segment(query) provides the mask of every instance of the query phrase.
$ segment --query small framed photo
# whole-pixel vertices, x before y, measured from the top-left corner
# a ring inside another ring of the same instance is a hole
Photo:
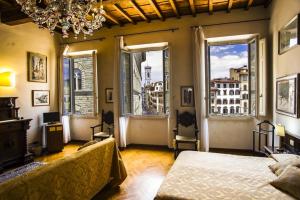
[[[113,103],[113,89],[111,88],[106,88],[105,91],[105,95],[106,103]]]
[[[48,90],[32,90],[32,106],[49,106],[50,104],[50,91]]]
[[[194,105],[194,94],[193,87],[191,86],[182,86],[181,89],[181,106],[184,107],[193,107]]]
[[[39,82],[46,83],[47,81],[47,57],[37,53],[29,52],[27,53],[27,57],[28,67],[27,65],[28,71],[28,81],[31,82]]]
[[[297,118],[299,118],[299,98],[300,74],[295,74],[293,75],[287,76],[279,78],[277,78],[276,83],[276,112],[285,115]]]
[[[300,45],[300,29],[299,31],[300,25],[300,14],[298,14],[292,19],[282,28],[280,29],[279,34],[279,42],[278,40],[279,46],[279,54],[282,54],[294,47],[298,45]]]

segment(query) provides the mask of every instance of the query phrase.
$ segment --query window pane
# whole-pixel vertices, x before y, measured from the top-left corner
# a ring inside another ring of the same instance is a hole
[[[210,92],[211,93],[210,98],[217,96],[218,99],[215,101],[211,101],[211,109],[210,109],[212,114],[233,115],[248,115],[248,107],[244,108],[244,105],[249,105],[243,103],[248,100],[248,81],[248,44],[238,44],[222,45],[210,46],[209,50],[210,56],[210,75],[211,79],[210,81],[211,85]],[[217,106],[217,110],[212,108],[216,108]]]
[[[157,115],[165,113],[165,109],[168,110],[168,104],[169,100],[165,100],[165,89],[169,91],[169,84],[167,80],[165,87],[164,82],[165,78],[169,79],[169,70],[165,68],[165,75],[164,72],[164,66],[168,67],[168,62],[166,58],[169,56],[162,51],[149,51],[144,53],[145,59],[142,65],[142,79],[143,103],[142,101],[143,108],[142,115]]]
[[[120,88],[122,100],[121,108],[122,112],[123,115],[131,113],[131,75],[130,54],[125,52],[122,52],[121,55],[121,67],[120,76],[121,84]]]
[[[67,58],[64,58],[63,67],[63,89],[64,87],[63,96],[63,114],[67,114],[71,113],[71,82],[70,77],[71,69],[70,65],[71,59]]]
[[[76,114],[83,115],[87,115],[94,114],[94,72],[93,57],[91,56],[85,56],[87,57],[82,57],[74,58],[73,78],[74,100],[74,113]]]
[[[250,110],[251,115],[255,116],[256,114],[256,77],[257,59],[257,49],[256,40],[254,40],[254,41],[250,43],[250,74],[251,88],[250,103],[251,101]]]
[[[167,49],[163,51],[163,55],[164,71],[164,78],[165,86],[164,84],[165,90],[165,113],[168,114],[169,114],[170,102],[169,103],[170,91],[170,74],[169,57],[169,50]]]

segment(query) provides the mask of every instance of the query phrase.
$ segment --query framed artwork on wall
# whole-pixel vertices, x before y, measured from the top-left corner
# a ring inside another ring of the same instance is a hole
[[[181,106],[184,107],[193,107],[194,105],[194,94],[193,87],[191,86],[182,86],[181,89]]]
[[[49,106],[50,104],[50,91],[48,90],[32,90],[32,106]]]
[[[113,89],[111,88],[106,88],[105,91],[105,95],[106,103],[113,103]]]
[[[46,83],[47,81],[47,57],[43,55],[36,53],[31,52],[27,52],[27,59],[28,67],[27,65],[28,71],[28,81],[31,82],[37,82]]]
[[[279,37],[279,46],[278,51],[279,49],[279,54],[282,54],[292,48],[300,44],[300,30],[299,32],[300,24],[300,14],[299,14],[292,19],[281,29],[280,28],[278,39]]]
[[[299,86],[300,74],[294,74],[296,75],[284,76],[286,77],[277,78],[276,83],[276,112],[281,114],[286,115],[297,118],[299,118]]]

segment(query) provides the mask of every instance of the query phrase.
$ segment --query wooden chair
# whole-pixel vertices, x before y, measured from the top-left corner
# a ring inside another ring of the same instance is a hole
[[[180,152],[179,145],[181,143],[187,143],[194,144],[194,150],[197,150],[198,144],[198,128],[196,119],[196,115],[189,112],[184,112],[180,114],[179,113],[177,109],[176,111],[176,128],[173,129],[174,135],[174,157],[176,158]],[[180,129],[179,129],[181,126],[186,127],[186,128],[192,126],[193,126],[194,130],[193,131],[193,136],[186,136],[182,135]]]
[[[113,137],[113,133],[114,119],[114,115],[112,111],[109,111],[105,113],[103,109],[102,111],[101,118],[101,123],[91,127],[92,131],[92,137],[94,141],[97,137],[98,138],[101,140],[111,137]],[[99,127],[100,131],[98,133],[95,129]],[[104,130],[106,127],[107,131]]]

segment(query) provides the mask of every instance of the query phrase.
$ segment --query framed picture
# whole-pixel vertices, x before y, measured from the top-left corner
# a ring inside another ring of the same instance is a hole
[[[292,75],[279,78],[276,81],[276,112],[282,114],[297,118],[299,118],[299,86],[300,74],[294,74],[296,75]]]
[[[32,106],[49,106],[50,104],[50,91],[48,90],[32,90]]]
[[[191,86],[182,86],[181,89],[181,106],[184,107],[190,107],[194,106],[194,96],[193,87]]]
[[[299,32],[300,22],[300,14],[299,14],[296,16],[288,22],[288,24],[283,27],[279,32],[279,54],[282,54],[287,51],[293,47],[300,44],[300,36]]]
[[[105,91],[105,95],[106,103],[113,103],[113,89],[111,88],[106,88]]]
[[[31,82],[39,82],[46,83],[47,81],[47,57],[43,55],[36,53],[29,52],[27,53],[28,71],[28,81]]]

